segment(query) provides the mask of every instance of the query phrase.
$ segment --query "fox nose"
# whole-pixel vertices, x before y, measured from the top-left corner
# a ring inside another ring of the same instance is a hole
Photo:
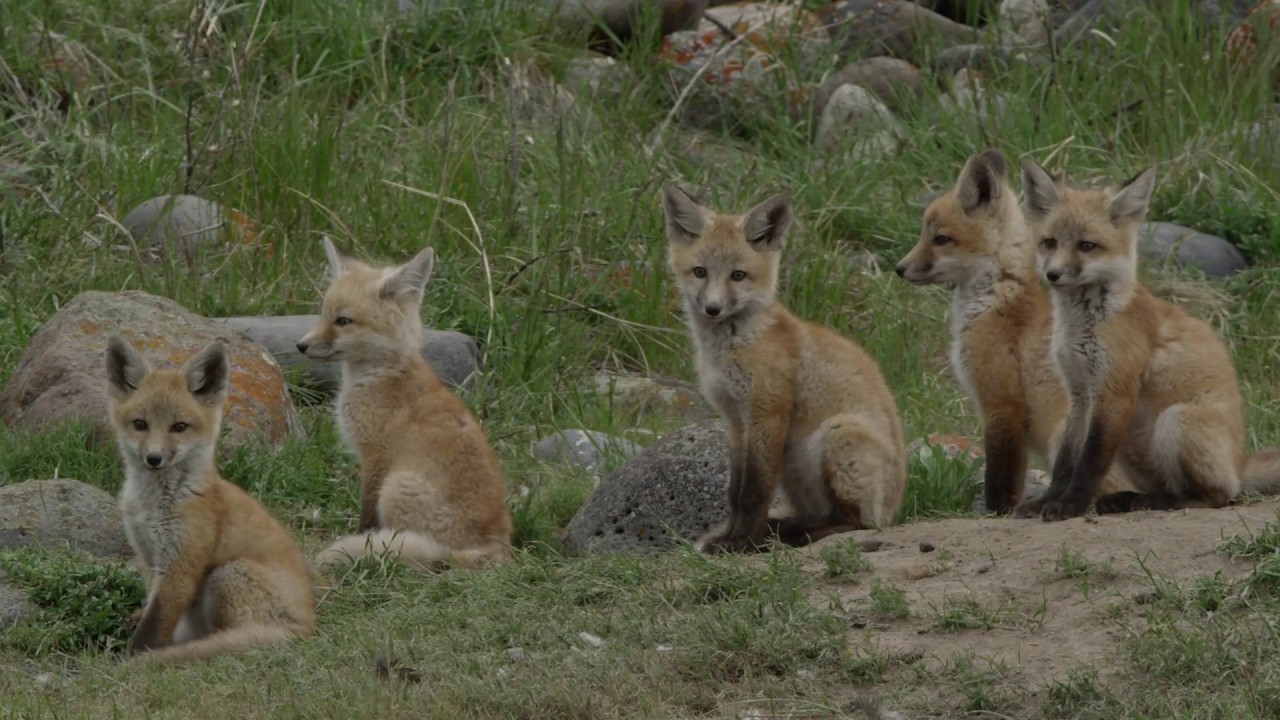
[[[1057,270],[1048,270],[1045,274],[1047,280],[1051,283],[1056,283],[1061,277],[1062,273]]]
[[[305,354],[310,346],[307,342],[300,341],[295,344],[297,348],[300,353]]]
[[[906,267],[905,265],[900,264],[895,267],[895,273],[900,277],[905,277]]]
[[[153,468],[156,468],[160,466],[163,460],[162,454],[157,453],[148,453],[145,458],[147,465]]]
[[[722,311],[721,306],[717,305],[708,305],[704,307],[704,313],[709,317],[716,317],[720,315]]]

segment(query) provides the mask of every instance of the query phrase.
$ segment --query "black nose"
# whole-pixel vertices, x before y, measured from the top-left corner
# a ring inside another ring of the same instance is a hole
[[[305,354],[309,347],[309,344],[304,342],[299,341],[295,344],[299,352]]]
[[[900,277],[905,277],[906,267],[905,265],[897,265],[895,268],[895,273]]]
[[[1046,277],[1049,282],[1054,283],[1058,281],[1061,276],[1061,272],[1055,270],[1051,270],[1046,272]]]
[[[721,314],[722,308],[719,306],[715,306],[709,305],[704,308],[705,314],[710,317],[716,317]]]
[[[147,464],[151,467],[159,467],[163,459],[159,453],[148,453],[145,458]]]

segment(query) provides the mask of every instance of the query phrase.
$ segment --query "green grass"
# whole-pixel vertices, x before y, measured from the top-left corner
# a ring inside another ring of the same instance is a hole
[[[693,160],[681,149],[694,134],[672,124],[650,158],[644,152],[672,105],[663,76],[643,50],[625,53],[626,87],[618,99],[580,97],[575,111],[561,116],[513,87],[513,69],[531,62],[560,78],[579,47],[537,15],[536,4],[477,0],[469,9],[396,16],[390,2],[159,3],[9,0],[0,10],[0,384],[7,381],[27,342],[56,309],[84,290],[145,289],[207,316],[314,313],[327,269],[319,239],[326,233],[361,255],[393,262],[433,244],[439,257],[423,313],[428,325],[465,331],[481,343],[487,374],[466,396],[501,455],[521,551],[513,564],[485,573],[448,573],[428,581],[378,564],[360,564],[324,600],[318,637],[288,650],[171,671],[123,667],[112,650],[117,608],[90,608],[73,594],[101,579],[113,599],[133,598],[128,570],[98,570],[57,555],[6,560],[41,574],[29,583],[67,596],[58,616],[4,635],[0,687],[7,711],[23,716],[191,716],[217,702],[230,715],[512,717],[717,717],[751,709],[853,716],[850,695],[893,688],[898,662],[848,634],[857,618],[815,597],[835,587],[869,588],[872,615],[885,620],[911,616],[905,592],[890,581],[863,578],[866,559],[843,545],[830,545],[816,574],[800,570],[798,555],[784,551],[758,562],[701,558],[684,551],[648,559],[565,557],[558,534],[592,489],[582,474],[533,460],[531,443],[558,429],[581,427],[641,440],[681,424],[667,414],[620,406],[590,390],[600,369],[694,380],[689,345],[667,274],[657,185],[675,179],[724,209],[742,209],[778,189],[793,193],[799,224],[785,253],[780,293],[795,313],[854,337],[879,359],[900,406],[908,440],[937,432],[978,437],[981,424],[946,368],[948,294],[861,270],[854,253],[870,250],[891,268],[920,232],[919,194],[950,185],[968,154],[994,144],[1015,160],[1027,154],[1079,180],[1119,181],[1154,163],[1160,170],[1153,215],[1220,234],[1241,246],[1255,266],[1216,286],[1231,302],[1205,316],[1225,335],[1239,369],[1251,449],[1280,442],[1275,357],[1280,165],[1249,153],[1234,131],[1275,117],[1266,73],[1228,78],[1219,54],[1223,31],[1196,26],[1186,0],[1153,4],[1105,41],[1058,50],[1052,62],[1017,64],[991,78],[1011,102],[988,124],[939,110],[942,80],[925,71],[925,93],[900,113],[907,140],[891,159],[815,163],[811,117],[788,117],[774,100],[741,108],[734,129],[697,135],[717,159]],[[960,662],[932,681],[957,693],[936,714],[983,712],[1056,717],[1261,717],[1280,694],[1275,637],[1277,566],[1256,544],[1254,575],[1241,587],[1211,578],[1190,589],[1163,588],[1151,625],[1128,646],[1122,680],[1072,675],[1029,704],[1003,672]],[[273,456],[247,450],[223,466],[227,476],[259,497],[311,547],[354,524],[357,463],[341,449],[325,402],[299,403],[307,435]],[[261,226],[255,244],[230,246],[195,264],[144,259],[118,224],[131,208],[156,194],[195,193],[247,213]],[[122,479],[112,444],[65,426],[43,434],[0,428],[0,484],[59,475],[116,491]],[[965,515],[979,492],[978,464],[927,453],[912,461],[903,521]],[[81,88],[45,66],[46,30],[64,35],[87,48],[94,80]],[[396,687],[375,676],[372,655],[381,650],[420,672],[422,683]],[[998,626],[1009,618],[991,608],[953,608],[957,633]],[[832,53],[794,68],[797,81],[814,84],[839,64]],[[1083,583],[1100,576],[1067,556],[1060,572]],[[69,680],[49,687],[30,681],[44,671]],[[604,639],[602,649],[582,645],[580,631]],[[526,662],[509,661],[509,647],[522,647]]]

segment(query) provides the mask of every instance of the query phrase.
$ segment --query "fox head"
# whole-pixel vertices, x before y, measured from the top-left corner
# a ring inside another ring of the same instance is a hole
[[[949,284],[961,286],[1001,268],[1013,270],[1024,264],[1028,273],[1033,262],[1025,238],[1025,224],[1007,180],[1007,160],[999,149],[989,149],[968,159],[952,189],[933,201],[925,211],[921,234],[917,243],[897,265],[894,272],[913,284]]]
[[[220,341],[209,345],[190,359],[179,369],[153,369],[129,342],[118,336],[109,338],[106,356],[110,418],[123,460],[129,468],[157,472],[172,467],[193,467],[212,462],[228,388],[230,369],[226,352]]]
[[[741,215],[722,214],[703,206],[684,190],[667,183],[662,190],[666,234],[669,244],[669,265],[692,323],[716,324],[747,316],[772,303],[775,298],[780,256],[793,216],[790,198],[784,194],[774,195]]]
[[[1147,169],[1117,191],[1106,189],[1073,189],[1061,180],[1054,180],[1040,165],[1029,159],[1023,165],[1024,209],[1037,243],[1037,270],[1052,288],[1133,283],[1137,273],[1137,229],[1146,216],[1155,185],[1156,177],[1154,168]]]
[[[296,343],[298,350],[309,358],[322,361],[378,362],[395,357],[408,350],[418,352],[421,346],[422,326],[420,311],[424,291],[434,265],[434,251],[429,246],[404,265],[385,267],[373,267],[340,252],[330,239],[324,238],[324,248],[330,264],[331,281],[322,301],[321,317],[317,325]]]

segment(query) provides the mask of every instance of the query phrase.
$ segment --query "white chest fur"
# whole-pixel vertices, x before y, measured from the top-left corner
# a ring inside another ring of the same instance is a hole
[[[178,553],[183,533],[182,519],[177,507],[190,493],[165,486],[155,478],[129,472],[120,494],[119,499],[126,536],[137,556],[152,570],[162,570],[172,562]]]

